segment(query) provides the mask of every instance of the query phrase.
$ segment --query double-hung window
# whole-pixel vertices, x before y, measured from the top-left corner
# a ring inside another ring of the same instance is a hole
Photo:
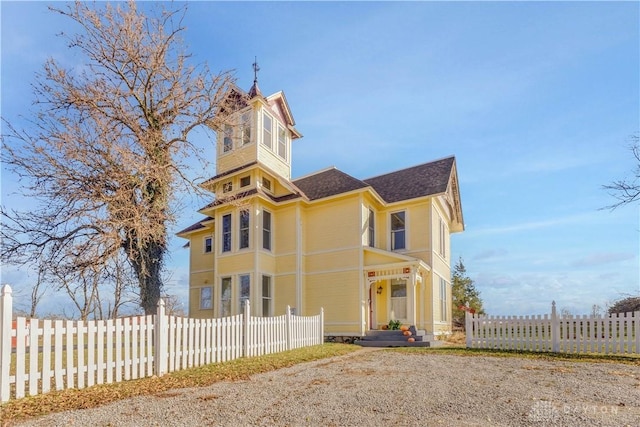
[[[232,241],[231,236],[231,214],[227,214],[222,217],[222,252],[231,252],[231,245]]]
[[[239,240],[239,249],[249,248],[249,231],[250,215],[249,210],[241,210],[240,213],[240,217]]]
[[[262,217],[263,221],[263,231],[262,235],[263,239],[263,249],[270,250],[272,246],[271,243],[271,213],[267,211],[263,210]]]
[[[446,279],[440,278],[440,305],[441,317],[441,321],[446,322],[448,319],[448,314],[447,291],[447,284]]]
[[[209,236],[204,238],[204,252],[207,253],[211,253],[213,248],[213,238]]]
[[[271,149],[272,149],[273,145],[272,136],[272,131],[273,119],[267,114],[263,112],[263,133],[262,144]]]
[[[368,245],[371,247],[375,247],[375,214],[373,210],[369,208],[368,217]]]
[[[239,298],[240,310],[242,311],[245,305],[250,299],[250,275],[246,274],[246,275],[239,275],[240,287]]]
[[[251,117],[252,113],[249,111],[242,114],[241,119],[240,134],[240,139],[243,145],[249,144],[251,141]]]
[[[211,309],[212,307],[212,288],[210,287],[204,287],[200,289],[200,309]]]
[[[231,125],[225,124],[224,127],[223,149],[224,154],[225,153],[230,152],[233,148],[233,128]]]
[[[285,128],[278,124],[277,129],[278,127],[278,154],[281,158],[286,160],[287,156],[287,143],[286,132]]]
[[[406,231],[405,212],[403,211],[391,213],[391,250],[400,250],[406,248]]]
[[[225,277],[221,279],[220,313],[219,317],[226,317],[232,315],[231,309],[232,295],[232,281],[231,277]]]
[[[262,275],[262,316],[269,317],[273,315],[272,310],[272,293],[271,276]]]
[[[441,218],[439,218],[439,253],[442,257],[446,258],[446,248],[447,234],[447,230],[445,221]]]

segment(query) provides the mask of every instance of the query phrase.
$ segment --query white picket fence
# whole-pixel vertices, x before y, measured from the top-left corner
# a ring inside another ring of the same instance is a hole
[[[245,303],[243,314],[229,317],[212,319],[196,319],[165,315],[164,301],[160,301],[156,315],[139,316],[98,321],[75,321],[27,319],[19,317],[12,321],[12,290],[7,284],[0,291],[0,402],[68,388],[84,388],[98,384],[111,383],[163,374],[201,365],[278,352],[323,343],[324,310],[315,316],[294,316],[288,307],[285,315],[274,317],[250,317],[250,305]]]
[[[556,305],[553,301],[551,314],[526,316],[489,316],[472,314],[466,311],[466,347],[471,348],[479,348],[549,352],[577,353],[640,354],[640,311],[606,316],[575,316],[571,315],[559,316],[556,312]]]

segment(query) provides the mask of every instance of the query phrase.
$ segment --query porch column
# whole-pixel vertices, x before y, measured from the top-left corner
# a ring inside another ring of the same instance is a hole
[[[415,325],[417,328],[416,315],[416,289],[415,291],[416,283],[416,277],[417,271],[413,271],[409,277],[407,289],[408,308],[407,319],[410,325]]]

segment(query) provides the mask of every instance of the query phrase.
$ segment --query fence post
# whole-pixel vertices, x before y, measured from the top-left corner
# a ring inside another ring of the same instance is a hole
[[[551,328],[552,348],[552,352],[559,353],[560,330],[559,325],[559,320],[557,316],[556,306],[556,302],[552,300],[551,323]]]
[[[5,402],[9,400],[10,394],[10,386],[9,379],[11,360],[11,345],[12,323],[12,291],[10,285],[3,285],[0,292],[0,402]]]
[[[243,357],[250,357],[249,349],[250,345],[250,302],[246,299],[243,309],[244,309],[243,324],[243,333],[244,337],[243,346]]]
[[[323,307],[321,307],[320,314],[320,335],[319,340],[320,338],[320,344],[323,344],[324,342],[324,311]]]
[[[287,305],[286,310],[286,350],[291,350],[292,339],[291,334],[292,336],[291,317],[291,309],[289,305]]]
[[[165,313],[165,303],[163,298],[160,298],[157,308],[154,325],[154,365],[155,375],[159,377],[164,375],[167,371],[168,332],[167,321],[167,317]]]
[[[472,347],[473,332],[472,318],[472,314],[469,311],[465,310],[465,329],[466,345],[467,349]]]

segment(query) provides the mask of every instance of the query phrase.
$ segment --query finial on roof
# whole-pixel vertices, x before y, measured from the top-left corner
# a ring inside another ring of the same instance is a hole
[[[258,79],[257,78],[258,72],[260,71],[260,67],[258,65],[257,61],[257,57],[258,56],[254,57],[254,63],[252,64],[254,72],[254,84],[257,84]]]
[[[258,87],[258,72],[260,71],[260,67],[258,65],[257,61],[257,57],[254,57],[255,59],[253,64],[252,65],[254,72],[254,79],[253,84],[248,93],[249,97],[253,98],[257,96],[262,96],[262,95]]]

